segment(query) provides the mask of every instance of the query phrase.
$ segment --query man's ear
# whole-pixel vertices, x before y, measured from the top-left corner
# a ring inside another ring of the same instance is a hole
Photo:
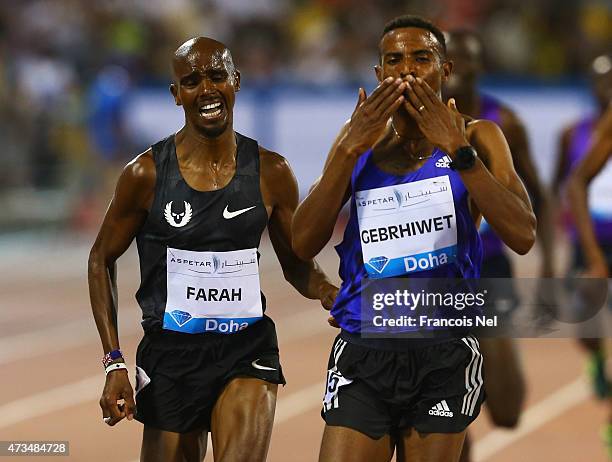
[[[382,67],[379,65],[375,65],[374,68],[377,79],[379,83],[382,82],[383,78],[382,79],[383,72]]]
[[[176,84],[175,83],[171,83],[169,87],[169,89],[174,98],[176,106],[181,106],[182,104],[178,90],[178,88]]]
[[[442,63],[442,67],[443,73],[442,78],[442,82],[447,82],[450,77],[452,73],[453,66],[453,62],[449,60]]]
[[[234,84],[235,90],[236,92],[240,91],[240,80],[241,76],[240,71],[236,70],[235,69],[234,78]]]

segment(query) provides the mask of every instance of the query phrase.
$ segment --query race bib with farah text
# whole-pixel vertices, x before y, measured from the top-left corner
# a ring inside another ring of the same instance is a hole
[[[163,325],[164,329],[188,333],[216,332],[226,334],[236,333],[261,319],[263,315],[260,291],[257,252],[256,248],[223,252],[200,252],[167,248],[167,299]]]

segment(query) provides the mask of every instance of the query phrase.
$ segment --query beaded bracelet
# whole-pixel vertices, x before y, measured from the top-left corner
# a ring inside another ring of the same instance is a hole
[[[102,363],[105,369],[106,368],[114,361],[118,359],[123,359],[123,355],[121,351],[122,350],[116,349],[118,350],[113,350],[109,352],[103,357],[102,362]]]

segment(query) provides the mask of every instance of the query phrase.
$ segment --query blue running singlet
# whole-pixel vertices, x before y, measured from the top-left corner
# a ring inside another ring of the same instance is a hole
[[[353,171],[351,181],[350,217],[346,227],[343,240],[336,248],[340,258],[339,275],[343,281],[331,313],[342,329],[350,333],[359,333],[361,328],[361,296],[366,285],[378,279],[393,277],[424,278],[456,278],[473,279],[479,277],[482,254],[481,240],[468,207],[468,193],[458,173],[450,169],[451,158],[436,148],[433,154],[418,170],[402,175],[396,175],[383,172],[374,164],[372,150],[368,151],[359,158]]]

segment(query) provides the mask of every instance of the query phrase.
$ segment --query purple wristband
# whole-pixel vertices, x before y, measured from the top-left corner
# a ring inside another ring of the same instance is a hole
[[[109,352],[103,357],[102,361],[104,368],[107,368],[110,364],[113,361],[117,359],[123,359],[123,355],[121,351],[117,349]]]

